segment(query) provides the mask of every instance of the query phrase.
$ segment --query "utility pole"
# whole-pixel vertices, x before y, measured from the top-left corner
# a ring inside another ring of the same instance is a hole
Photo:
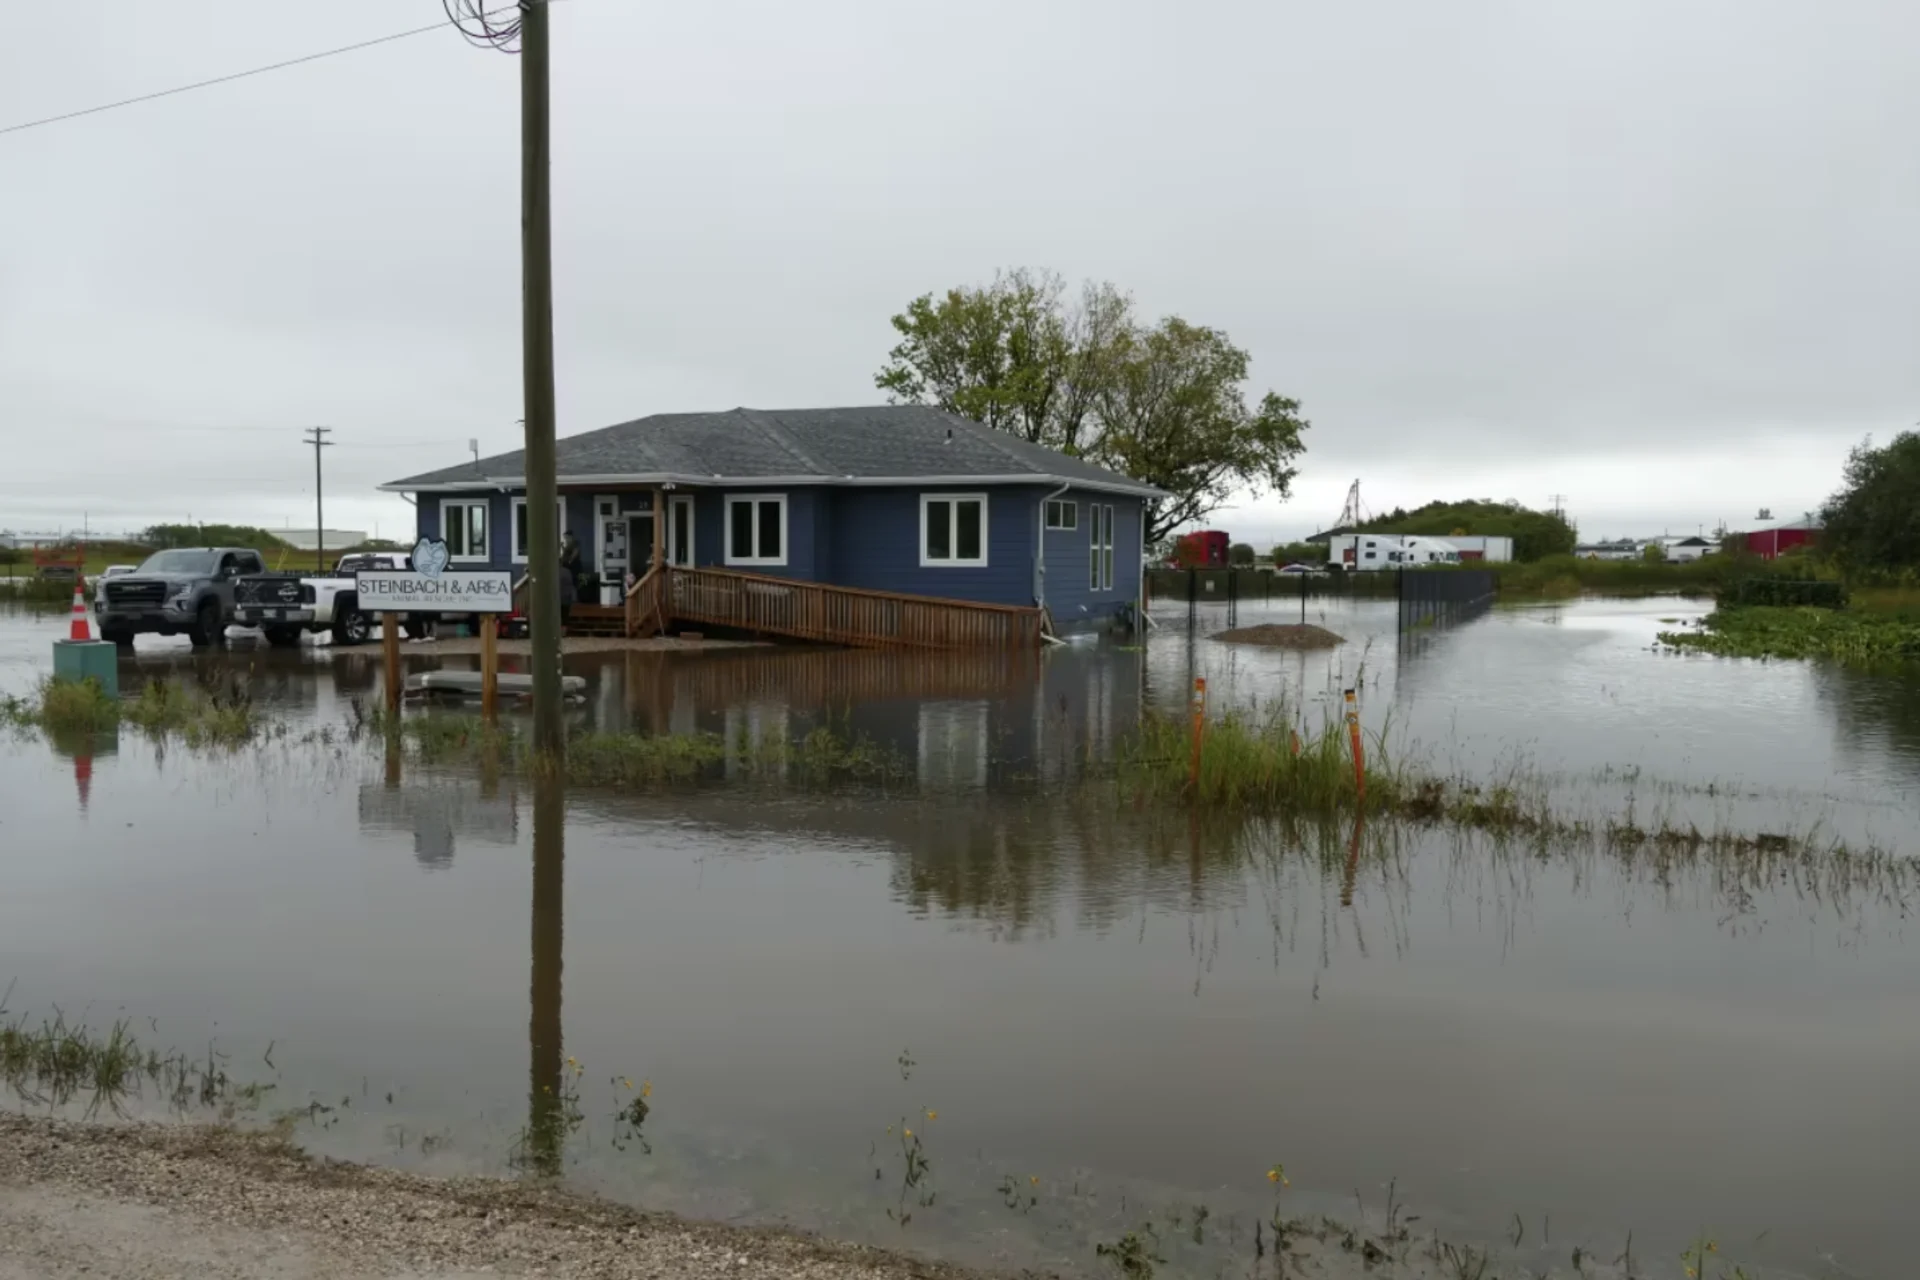
[[[332,442],[325,440],[324,436],[331,433],[332,428],[316,426],[305,429],[302,440],[314,447],[316,499],[316,571],[324,575],[326,569],[325,561],[322,481],[322,451],[324,447],[331,447]]]
[[[525,426],[524,436],[531,652],[535,749],[557,765],[565,748],[561,700],[561,640],[555,427],[555,380],[553,351],[549,119],[549,6],[547,0],[528,0],[520,9],[522,140],[523,375]]]

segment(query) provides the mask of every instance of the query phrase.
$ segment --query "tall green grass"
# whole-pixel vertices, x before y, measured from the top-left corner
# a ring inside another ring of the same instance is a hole
[[[267,729],[243,686],[195,690],[173,681],[149,680],[135,697],[127,701],[108,696],[96,680],[60,681],[48,679],[26,697],[0,696],[0,723],[19,729],[39,729],[58,739],[109,731],[127,723],[156,738],[176,737],[191,746],[239,747],[253,741]]]

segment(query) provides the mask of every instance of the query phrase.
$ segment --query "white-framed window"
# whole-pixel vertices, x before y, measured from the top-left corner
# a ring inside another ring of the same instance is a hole
[[[510,519],[512,539],[512,562],[525,563],[528,559],[528,551],[530,544],[530,529],[526,516],[527,500],[524,496],[511,499]],[[564,534],[566,523],[564,499],[556,498],[556,525],[557,537]]]
[[[448,548],[448,557],[451,562],[485,562],[490,560],[488,518],[488,504],[486,500],[447,499],[441,502],[441,535]]]
[[[726,498],[726,529],[725,564],[742,566],[783,566],[787,564],[788,530],[788,511],[787,496],[783,494],[729,494]]]
[[[1090,528],[1090,589],[1094,591],[1111,591],[1114,584],[1114,509],[1113,505],[1089,504]]]
[[[920,495],[920,563],[922,567],[985,567],[988,563],[988,500],[986,494],[959,494],[936,493]]]
[[[1049,530],[1076,530],[1078,526],[1078,503],[1074,501],[1051,499],[1046,502],[1045,527]]]
[[[694,562],[695,553],[694,530],[694,498],[690,495],[678,495],[671,497],[669,505],[667,558],[671,564],[678,566],[691,566]]]

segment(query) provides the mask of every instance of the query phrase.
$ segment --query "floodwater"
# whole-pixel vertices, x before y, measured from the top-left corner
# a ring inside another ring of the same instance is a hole
[[[1354,643],[1330,656],[1242,650],[1187,635],[1183,607],[1140,647],[1075,646],[1034,663],[790,651],[583,658],[585,724],[765,731],[832,720],[883,741],[914,766],[918,785],[809,795],[747,782],[675,794],[535,794],[524,782],[400,766],[363,745],[275,742],[232,758],[157,747],[132,732],[97,744],[88,775],[37,738],[0,739],[0,984],[13,1010],[153,1021],[163,1046],[220,1045],[232,1075],[275,1084],[270,1109],[303,1106],[302,1139],[319,1151],[451,1171],[555,1163],[579,1185],[654,1207],[745,1221],[784,1221],[967,1261],[1095,1271],[1093,1244],[1155,1220],[1176,1272],[1244,1274],[1276,1161],[1287,1166],[1286,1213],[1382,1214],[1390,1179],[1416,1230],[1496,1245],[1532,1267],[1618,1253],[1631,1230],[1643,1274],[1660,1275],[1702,1225],[1728,1258],[1807,1278],[1912,1274],[1904,1228],[1919,1121],[1920,1021],[1911,1016],[1920,952],[1906,930],[1912,874],[1623,860],[1589,848],[1533,851],[1429,830],[1307,831],[1099,810],[1029,786],[1097,755],[1147,708],[1180,709],[1200,673],[1216,706],[1288,699],[1315,717],[1358,682],[1367,724],[1453,772],[1488,778],[1524,765],[1572,804],[1666,806],[1749,830],[1818,829],[1908,852],[1920,823],[1920,685],[1905,677],[1652,653],[1659,619],[1698,613],[1675,602],[1597,602],[1512,611],[1396,644],[1390,603],[1313,610]],[[238,638],[224,655],[145,643],[121,676],[248,672],[255,697],[301,726],[339,725],[380,687],[376,652],[256,650]],[[0,612],[0,692],[31,684],[65,618]],[[928,1182],[902,1187],[902,1123],[932,1165]],[[651,1083],[644,1148],[613,1113]],[[1203,1246],[1185,1234],[1198,1204],[1212,1215]]]

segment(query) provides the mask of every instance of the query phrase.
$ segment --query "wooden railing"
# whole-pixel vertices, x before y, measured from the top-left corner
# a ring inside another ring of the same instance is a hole
[[[658,566],[651,566],[627,591],[624,598],[625,618],[625,634],[630,638],[639,635],[644,626],[657,631],[665,631],[667,618],[663,610],[665,590],[665,576],[669,571]]]
[[[867,590],[718,569],[669,568],[662,605],[665,617],[752,632],[861,647],[894,647],[940,649],[1039,647],[1042,617],[1038,608],[979,603]]]

